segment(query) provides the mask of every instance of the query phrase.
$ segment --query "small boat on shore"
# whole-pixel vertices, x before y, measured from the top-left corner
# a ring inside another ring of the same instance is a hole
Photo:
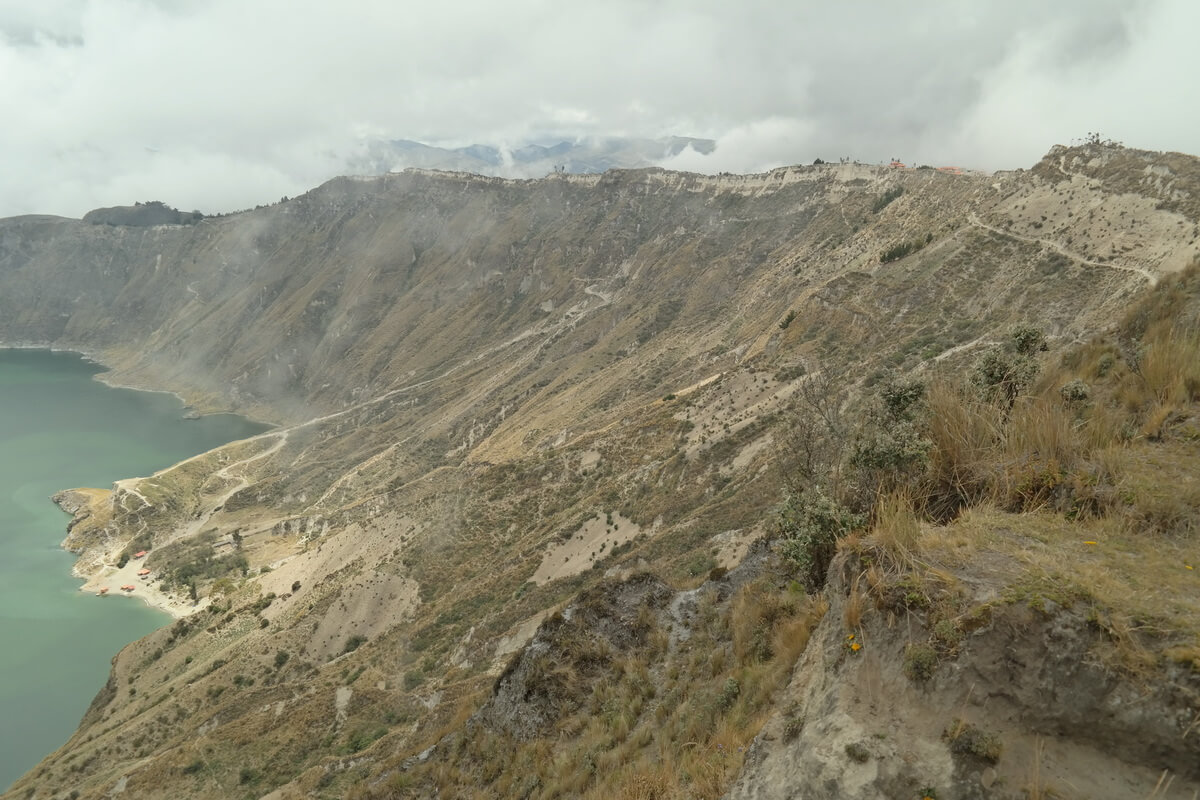
[[[103,586],[98,589],[97,596],[105,596],[109,591],[109,587]]]

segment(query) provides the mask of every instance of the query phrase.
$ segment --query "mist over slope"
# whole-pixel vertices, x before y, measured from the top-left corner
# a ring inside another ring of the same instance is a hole
[[[475,144],[463,147],[445,148],[408,140],[377,140],[366,143],[361,154],[350,160],[348,165],[350,173],[379,174],[413,167],[470,172],[476,174],[515,178],[535,178],[556,172],[583,174],[604,172],[613,169],[649,167],[678,156],[689,149],[699,156],[712,153],[716,145],[714,140],[677,136],[654,139],[637,139],[617,137],[594,137],[543,144],[532,143],[511,147]]]
[[[551,679],[541,705],[513,709],[511,681],[556,675],[528,659],[551,652],[586,678],[589,660],[562,642],[598,630],[606,651],[678,659],[679,637],[653,638],[669,617],[685,628],[732,613],[733,594],[766,579],[763,549],[733,582],[714,572],[737,566],[753,540],[773,531],[788,467],[779,452],[805,387],[830,386],[853,402],[890,374],[927,375],[968,363],[1021,323],[1042,328],[1057,352],[1107,329],[1148,288],[1189,265],[1200,251],[1200,164],[1192,157],[1092,146],[1054,149],[1033,170],[989,175],[838,165],[784,168],[760,175],[710,177],[648,169],[518,180],[416,170],[374,178],[341,178],[269,208],[182,225],[130,227],[47,217],[0,219],[0,343],[83,349],[111,367],[110,381],[174,390],[202,409],[231,409],[280,423],[280,428],[97,494],[78,509],[68,540],[85,573],[104,570],[134,541],[152,550],[148,564],[178,594],[195,585],[203,610],[125,649],[73,740],[15,785],[12,796],[103,795],[118,786],[130,796],[288,796],[380,787],[453,731],[464,748],[484,745],[475,732],[538,742],[547,723],[585,705],[574,676]],[[745,743],[760,729],[802,646],[772,649],[769,686],[735,729]],[[821,609],[788,600],[762,618],[818,622]],[[720,625],[704,634],[731,652],[758,652]],[[605,787],[555,784],[547,775],[528,797]],[[470,760],[452,765],[484,787],[491,767]],[[553,616],[578,598],[583,633]],[[670,593],[717,592],[686,613]],[[705,666],[704,681],[734,680],[732,662]],[[723,773],[693,795],[718,797],[736,777]],[[663,580],[597,588],[646,570]]]

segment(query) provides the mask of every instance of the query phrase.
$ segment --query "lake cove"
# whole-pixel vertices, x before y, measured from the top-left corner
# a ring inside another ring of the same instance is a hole
[[[59,547],[70,519],[49,500],[57,490],[79,487],[109,488],[116,479],[147,475],[216,446],[264,431],[267,427],[234,415],[214,415],[188,421],[182,401],[170,394],[110,388],[92,378],[101,368],[77,355],[39,350],[0,349],[0,721],[0,792],[71,736],[95,694],[106,682],[112,657],[126,644],[169,622],[170,617],[128,597],[101,597],[79,591],[82,582],[70,574],[74,557]]]

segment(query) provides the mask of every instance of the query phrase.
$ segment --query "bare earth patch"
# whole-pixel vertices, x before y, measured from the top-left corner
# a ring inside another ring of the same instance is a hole
[[[588,569],[614,547],[633,540],[642,530],[640,526],[618,513],[607,515],[598,512],[595,517],[584,523],[569,539],[550,548],[544,556],[541,564],[530,580],[538,586],[550,581],[578,574]]]

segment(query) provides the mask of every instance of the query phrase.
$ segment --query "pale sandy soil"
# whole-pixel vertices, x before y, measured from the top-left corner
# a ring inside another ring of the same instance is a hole
[[[737,566],[745,557],[750,545],[765,532],[765,523],[760,523],[750,528],[730,530],[716,535],[710,540],[717,550],[714,559],[719,567],[731,569]]]
[[[736,371],[712,377],[675,395],[696,393],[687,406],[673,416],[676,420],[693,422],[694,427],[686,435],[685,455],[689,460],[694,458],[703,450],[753,423],[762,415],[777,410],[811,375],[783,383],[776,381],[772,375],[764,372],[756,373],[746,369]],[[761,449],[770,443],[764,442],[750,444],[739,456],[742,462],[738,468],[749,464]]]
[[[101,587],[107,586],[109,590],[105,598],[113,596],[127,596],[139,599],[152,607],[165,612],[176,618],[184,617],[207,605],[207,598],[195,605],[186,594],[168,594],[162,591],[157,581],[157,577],[153,572],[146,581],[138,577],[137,572],[144,567],[144,559],[131,559],[124,567],[106,566],[87,578],[80,591],[97,594]],[[136,587],[132,592],[122,592],[120,586],[130,584]]]
[[[605,513],[598,513],[595,517],[587,521],[568,539],[551,547],[545,554],[539,567],[530,580],[538,586],[553,580],[578,574],[590,568],[598,559],[602,558],[616,546],[633,540],[643,529],[631,520],[617,513],[610,515],[613,523],[609,524]]]
[[[731,463],[720,466],[720,472],[725,475],[729,475],[743,471],[749,467],[760,453],[767,451],[773,441],[772,434],[766,434],[742,447]]]
[[[507,664],[510,657],[532,639],[542,622],[552,613],[554,609],[546,609],[520,623],[508,634],[500,638],[497,642],[492,664],[489,670],[490,674],[499,675]]]

